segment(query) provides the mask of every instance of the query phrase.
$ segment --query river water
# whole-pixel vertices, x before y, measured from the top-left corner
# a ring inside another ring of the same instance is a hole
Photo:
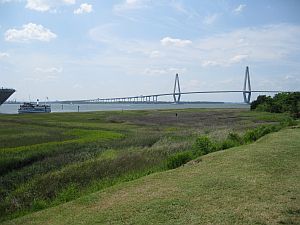
[[[249,109],[249,105],[241,103],[203,103],[173,104],[171,103],[155,104],[110,104],[105,104],[51,104],[51,108],[52,112],[78,112],[78,108],[80,112],[101,111],[136,110],[164,109],[175,109],[196,108],[242,108]],[[0,114],[17,114],[18,112],[19,104],[4,104],[0,106]]]

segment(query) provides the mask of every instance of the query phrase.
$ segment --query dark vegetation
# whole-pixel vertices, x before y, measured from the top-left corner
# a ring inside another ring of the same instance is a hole
[[[219,110],[190,109],[184,110],[134,111],[114,112],[72,113],[40,115],[0,115],[0,221],[6,220],[72,200],[86,194],[97,191],[121,182],[132,180],[151,173],[177,167],[199,156],[212,152],[252,142],[266,134],[293,123],[290,117],[285,114],[274,114],[263,112],[250,112],[246,110],[223,109]]]
[[[300,92],[292,92],[290,93],[280,93],[276,94],[273,98],[269,96],[263,95],[258,96],[257,100],[253,101],[251,104],[251,110],[264,111],[274,113],[285,113],[285,112],[289,113],[295,118],[300,118]]]

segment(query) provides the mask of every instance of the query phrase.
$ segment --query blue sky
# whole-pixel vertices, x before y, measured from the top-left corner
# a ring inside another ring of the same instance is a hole
[[[48,96],[50,100],[100,98],[172,92],[175,74],[179,73],[182,91],[227,90],[238,90],[242,88],[245,66],[249,66],[253,89],[282,90],[300,90],[300,0],[257,0],[245,1],[213,0],[118,0],[107,1],[51,0],[0,0],[0,86],[16,88],[17,92],[10,99],[28,100],[28,97],[44,99]],[[185,96],[182,100],[242,101],[242,95],[234,94],[224,95],[203,95]]]

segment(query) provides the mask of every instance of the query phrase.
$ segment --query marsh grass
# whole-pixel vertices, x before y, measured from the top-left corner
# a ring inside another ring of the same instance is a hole
[[[169,167],[165,164],[169,158],[177,155],[175,161],[186,162],[186,152],[190,152],[196,139],[201,135],[206,135],[212,140],[220,141],[226,139],[229,132],[235,132],[242,137],[248,130],[257,127],[262,124],[279,124],[289,120],[287,115],[270,115],[266,113],[249,112],[242,110],[209,110],[187,109],[185,110],[165,110],[81,113],[66,113],[42,115],[0,115],[0,221],[15,217],[75,199],[83,195],[96,191],[158,171],[163,171]],[[221,148],[230,147],[236,144],[236,140],[230,139]],[[178,121],[176,120],[175,113],[179,115]]]

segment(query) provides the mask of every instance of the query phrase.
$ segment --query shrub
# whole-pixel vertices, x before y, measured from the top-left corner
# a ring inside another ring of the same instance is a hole
[[[181,152],[170,156],[167,160],[167,168],[170,169],[174,169],[181,166],[182,165],[193,159],[191,152]]]
[[[261,103],[260,105],[257,105],[255,109],[257,110],[255,111],[266,112],[271,112],[271,106],[269,104],[265,103]]]
[[[220,145],[219,149],[226,149],[234,147],[239,146],[239,143],[238,143],[234,141],[229,139],[226,139],[220,143]]]
[[[57,194],[56,201],[59,203],[64,203],[74,199],[80,195],[79,191],[79,187],[75,184],[72,183],[69,185],[63,190],[59,193]]]
[[[239,135],[239,134],[232,132],[230,132],[227,137],[227,139],[231,140],[240,144],[244,143],[243,142],[242,136],[241,138]]]
[[[243,144],[243,140],[237,133],[231,132],[230,132],[225,140],[220,143],[219,145],[219,149],[226,149],[238,146],[242,144]]]
[[[47,208],[49,203],[48,204],[45,200],[35,199],[33,202],[31,207],[33,211],[37,211]]]
[[[251,104],[251,110],[265,111],[275,113],[279,113],[288,112],[292,116],[295,118],[299,118],[300,116],[300,92],[292,92],[288,93],[280,93],[276,94],[273,98],[269,96],[268,97],[264,95],[262,96],[258,96],[257,100],[253,101]]]
[[[205,136],[201,136],[197,138],[196,141],[193,146],[193,153],[195,156],[199,156],[207,154],[216,150],[217,150],[217,148],[216,144],[209,139],[209,137]]]
[[[266,95],[259,95],[257,98],[257,100],[253,101],[250,106],[251,111],[252,110],[255,110],[258,106],[262,105],[262,104],[270,102],[272,100],[270,96],[267,97]]]
[[[254,141],[258,139],[257,133],[253,130],[249,130],[245,133],[244,138],[245,143],[249,143]]]
[[[249,143],[257,140],[261,137],[269,133],[277,131],[280,129],[280,126],[272,125],[263,125],[259,127],[252,130],[247,131],[244,135],[244,142]]]
[[[293,126],[297,125],[297,121],[293,119],[290,117],[284,117],[282,121],[281,119],[280,125],[284,127],[289,126]]]

